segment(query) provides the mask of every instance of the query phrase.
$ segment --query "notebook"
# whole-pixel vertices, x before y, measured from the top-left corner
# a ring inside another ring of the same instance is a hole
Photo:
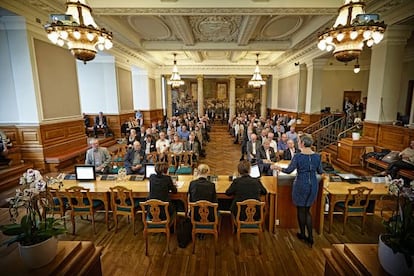
[[[105,180],[103,181],[109,180],[107,181],[112,181],[117,179],[117,175],[102,175],[100,180]]]

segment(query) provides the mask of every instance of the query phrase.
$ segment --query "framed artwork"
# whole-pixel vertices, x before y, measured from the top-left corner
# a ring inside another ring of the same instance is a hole
[[[217,83],[217,98],[218,100],[222,100],[227,99],[227,83]]]

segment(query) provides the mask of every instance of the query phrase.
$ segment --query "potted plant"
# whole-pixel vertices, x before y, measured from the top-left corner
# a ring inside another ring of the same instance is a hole
[[[389,219],[383,221],[388,233],[380,236],[378,253],[380,262],[383,268],[392,275],[413,275],[414,271],[414,216],[413,212],[414,194],[414,181],[405,184],[403,179],[393,179],[388,187],[389,193],[396,199],[396,210]]]
[[[355,140],[360,140],[362,133],[363,123],[361,118],[357,117],[354,120],[354,126],[355,126],[352,131],[352,139]]]
[[[13,223],[0,226],[0,231],[5,235],[14,237],[2,243],[10,245],[15,242],[19,242],[19,251],[24,263],[31,268],[35,268],[43,266],[53,260],[57,252],[57,241],[56,236],[65,233],[66,231],[61,220],[48,215],[53,209],[53,200],[46,191],[47,186],[39,171],[30,169],[20,178],[20,184],[27,186],[23,190],[17,189],[14,197],[8,199],[10,216]],[[23,208],[26,212],[18,223],[18,219],[19,213]]]

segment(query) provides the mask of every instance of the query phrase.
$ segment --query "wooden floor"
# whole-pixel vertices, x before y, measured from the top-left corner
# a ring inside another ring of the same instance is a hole
[[[213,238],[207,235],[205,240],[197,241],[195,254],[191,254],[191,245],[184,249],[178,247],[176,238],[173,234],[170,243],[171,254],[164,254],[166,242],[165,236],[161,234],[150,236],[149,257],[145,257],[145,243],[143,239],[141,218],[136,222],[137,234],[133,234],[132,225],[127,223],[127,219],[122,219],[118,233],[113,230],[107,231],[104,221],[104,214],[97,214],[97,234],[94,236],[90,221],[77,219],[77,235],[71,235],[71,224],[67,222],[69,233],[60,238],[64,240],[93,240],[97,246],[104,246],[102,259],[103,273],[110,276],[125,275],[247,275],[323,275],[325,261],[321,249],[329,247],[334,243],[377,243],[377,237],[384,229],[378,216],[371,216],[367,219],[366,234],[360,235],[360,218],[350,218],[350,224],[345,235],[341,235],[342,229],[342,216],[335,217],[332,235],[325,233],[319,236],[315,235],[315,243],[312,249],[296,238],[297,229],[277,229],[275,235],[265,231],[263,237],[263,253],[259,255],[256,236],[242,235],[242,249],[240,255],[234,254],[234,245],[235,237],[231,230],[230,218],[224,215],[219,236],[219,253],[215,256]],[[207,157],[203,161],[211,166],[213,174],[231,174],[236,169],[240,156],[240,145],[235,145],[226,130],[226,126],[213,125],[210,142],[207,147]]]

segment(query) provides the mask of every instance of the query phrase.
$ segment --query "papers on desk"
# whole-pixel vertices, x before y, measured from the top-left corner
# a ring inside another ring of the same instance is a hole
[[[275,164],[282,168],[287,168],[289,165],[289,163],[283,162],[279,162]],[[284,173],[281,171],[280,170],[279,175],[294,175],[294,177],[297,173],[296,168],[293,172],[292,170],[292,173],[288,174]]]
[[[184,181],[176,181],[175,184],[177,188],[179,188],[183,187],[184,183]]]

